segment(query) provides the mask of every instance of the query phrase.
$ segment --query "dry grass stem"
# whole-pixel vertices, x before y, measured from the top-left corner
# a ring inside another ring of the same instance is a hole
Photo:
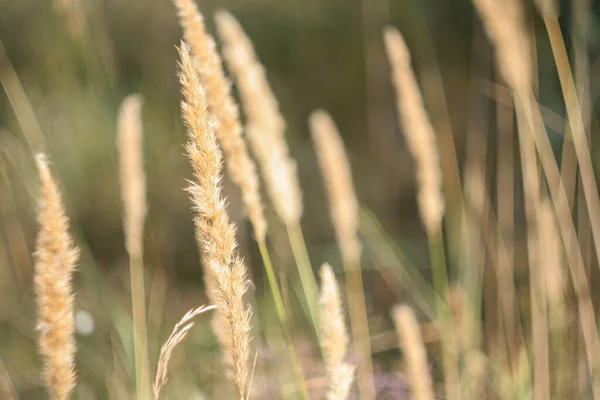
[[[354,374],[354,366],[344,362],[346,355],[349,341],[344,319],[340,295],[333,271],[328,264],[324,264],[321,268],[321,293],[320,300],[321,322],[321,344],[326,363],[327,373],[329,380],[329,390],[327,396],[327,400],[344,400],[348,398]]]
[[[243,297],[249,283],[244,263],[237,253],[237,244],[235,240],[235,227],[228,219],[225,200],[221,195],[221,178],[222,156],[218,146],[214,132],[214,125],[209,114],[205,90],[195,69],[187,46],[183,42],[179,50],[181,62],[179,76],[184,98],[181,107],[183,120],[187,128],[189,138],[186,149],[194,174],[194,180],[188,190],[196,213],[196,236],[203,250],[203,260],[214,280],[214,289],[219,311],[230,323],[231,355],[233,362],[233,376],[240,400],[245,398],[248,369],[247,364],[249,353],[251,308],[244,303]]]
[[[361,246],[357,236],[359,207],[352,181],[352,176],[349,162],[347,158],[342,140],[332,119],[326,112],[320,110],[313,113],[310,118],[310,125],[313,142],[323,177],[329,202],[330,213],[346,271],[346,284],[354,346],[357,357],[359,391],[366,397],[375,397],[375,390],[373,383],[373,371],[371,361],[371,350],[369,338],[368,319],[365,302],[360,259]]]
[[[553,152],[543,125],[539,108],[534,106],[534,100],[531,88],[531,39],[523,27],[524,21],[522,4],[513,0],[501,5],[493,0],[474,0],[489,37],[495,48],[497,64],[505,80],[513,91],[519,126],[519,137],[524,170],[525,190],[531,190],[530,178],[538,173],[527,166],[535,165],[535,154],[530,145],[533,138],[551,194],[551,199],[557,214],[557,220],[563,245],[567,248],[567,260],[576,296],[579,320],[583,336],[589,372],[594,378],[600,364],[600,346],[596,326],[596,320],[590,295],[590,289],[580,248],[576,243],[577,239],[571,214],[567,202],[568,196],[565,190]],[[595,397],[600,398],[600,380],[593,378],[592,389]],[[576,135],[576,139],[586,140],[584,135]],[[541,361],[538,366],[544,365]]]
[[[268,191],[277,213],[287,226],[299,225],[302,212],[302,196],[296,170],[296,163],[290,157],[284,134],[285,123],[280,113],[278,105],[266,78],[265,70],[258,60],[251,43],[236,19],[226,11],[220,11],[215,16],[218,32],[223,44],[223,55],[230,71],[235,77],[246,118],[246,133],[253,151],[260,165]]]
[[[259,182],[254,161],[250,158],[247,147],[242,135],[243,131],[240,119],[238,107],[233,98],[231,91],[231,84],[224,74],[221,59],[217,51],[213,37],[207,33],[203,18],[193,0],[174,0],[179,12],[179,18],[184,31],[185,40],[190,45],[195,66],[206,89],[209,108],[215,119],[215,133],[224,153],[227,169],[232,181],[240,187],[244,204],[258,241],[264,243],[267,227],[261,202]]]
[[[411,65],[409,51],[400,33],[394,27],[386,27],[384,34],[386,48],[392,71],[393,82],[395,88],[398,113],[408,147],[416,163],[418,188],[418,202],[422,219],[426,229],[431,234],[436,234],[440,231],[445,207],[442,192],[442,182],[435,133],[427,115],[423,102]]]
[[[550,315],[558,317],[560,312],[564,310],[565,292],[566,288],[565,283],[565,275],[563,267],[563,255],[559,236],[556,224],[553,210],[548,201],[542,202],[539,214],[539,223],[541,264],[544,270],[545,285],[547,289],[547,297]],[[549,319],[560,326],[559,318],[553,317]]]
[[[138,399],[145,399],[149,397],[150,383],[147,344],[147,322],[144,281],[143,254],[143,234],[146,211],[146,187],[143,163],[143,152],[141,114],[142,98],[138,95],[130,95],[123,101],[117,122],[118,128],[117,146],[120,154],[120,173],[121,193],[124,210],[123,216],[126,245],[130,260],[130,279],[134,330],[136,385]]]
[[[411,308],[405,305],[401,305],[395,307],[392,311],[392,316],[399,335],[399,342],[405,358],[408,369],[411,388],[412,390],[412,398],[416,400],[433,400],[434,396],[427,361],[426,350],[422,340],[419,324]]]
[[[196,316],[212,309],[216,308],[216,306],[203,306],[189,310],[176,325],[175,325],[171,334],[162,347],[160,352],[155,379],[153,385],[153,390],[155,398],[158,399],[160,391],[167,382],[168,378],[167,374],[168,370],[168,363],[174,349],[187,335],[196,322],[193,320]]]
[[[74,335],[74,300],[72,288],[72,278],[79,255],[68,232],[69,224],[56,183],[50,172],[46,157],[42,154],[38,154],[36,160],[40,178],[42,194],[39,215],[40,228],[36,243],[34,284],[38,310],[39,350],[45,363],[43,373],[51,398],[57,400],[68,399],[75,383],[74,358],[76,347]]]

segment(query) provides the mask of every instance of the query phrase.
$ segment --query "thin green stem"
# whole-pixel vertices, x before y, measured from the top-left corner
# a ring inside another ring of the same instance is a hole
[[[357,366],[358,386],[360,397],[364,399],[375,399],[375,390],[373,376],[373,368],[371,360],[371,350],[368,323],[368,318],[364,293],[364,288],[361,269],[359,260],[347,260],[343,257],[346,282],[346,287],[349,310],[353,344],[354,349],[357,360]]]
[[[130,277],[134,338],[136,381],[136,391],[137,399],[142,400],[150,399],[150,394],[149,390],[150,386],[147,344],[147,332],[144,281],[142,256],[139,254],[130,254]]]
[[[299,390],[303,399],[309,399],[308,390],[292,339],[289,327],[289,321],[282,296],[270,256],[270,254],[264,241],[259,241],[258,243],[261,256],[265,269],[279,320],[282,327],[287,348],[296,378]]]
[[[303,235],[299,225],[287,226],[287,230],[293,255],[298,269],[301,283],[306,299],[310,318],[317,336],[319,331],[319,312],[318,308],[319,294],[318,288],[312,267]]]
[[[460,399],[460,382],[458,364],[457,346],[454,327],[449,298],[449,283],[444,245],[443,234],[441,230],[439,233],[429,234],[428,238],[430,257],[432,269],[432,277],[434,289],[437,293],[436,300],[436,313],[439,322],[442,353],[442,360],[445,380],[446,396],[449,400]]]

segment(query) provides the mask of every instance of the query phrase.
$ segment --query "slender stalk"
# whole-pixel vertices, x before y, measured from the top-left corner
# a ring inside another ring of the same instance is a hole
[[[147,343],[147,319],[144,280],[143,253],[143,235],[146,212],[146,182],[143,164],[143,154],[142,143],[143,131],[141,121],[142,98],[138,95],[130,95],[123,101],[118,118],[118,130],[117,145],[120,156],[120,168],[121,194],[123,205],[123,223],[126,246],[130,262],[130,279],[135,356],[136,390],[137,398],[141,400],[149,399],[150,394],[150,384]]]
[[[318,306],[319,292],[315,277],[311,264],[303,234],[299,225],[286,225],[288,235],[294,259],[298,269],[301,283],[306,299],[310,318],[315,332],[319,333],[319,324],[318,326],[319,316]]]
[[[132,298],[133,321],[134,329],[135,362],[136,370],[136,389],[137,399],[142,400],[149,399],[150,391],[150,383],[148,363],[147,340],[146,308],[144,283],[143,260],[141,255],[130,254],[130,282]]]
[[[458,371],[458,364],[457,343],[453,321],[453,317],[449,308],[449,281],[446,262],[443,233],[441,230],[437,233],[430,233],[428,238],[430,258],[432,269],[432,277],[434,289],[438,295],[436,298],[436,313],[440,330],[443,370],[444,370],[446,397],[450,399],[460,399],[460,380]]]
[[[556,65],[567,111],[570,130],[580,170],[580,176],[587,208],[596,254],[600,254],[600,198],[596,184],[596,180],[588,141],[585,130],[584,119],[579,101],[564,41],[556,15],[545,13],[543,17]]]
[[[287,347],[296,378],[298,387],[303,399],[309,399],[308,390],[292,339],[289,328],[289,321],[283,299],[274,270],[268,249],[264,241],[259,241],[258,243],[261,256],[265,269],[278,316],[282,327]]]
[[[354,350],[357,361],[357,369],[359,392],[362,399],[375,399],[376,395],[373,378],[373,368],[371,360],[371,349],[368,324],[368,318],[364,294],[364,288],[360,263],[357,261],[344,260],[344,265],[348,305]]]

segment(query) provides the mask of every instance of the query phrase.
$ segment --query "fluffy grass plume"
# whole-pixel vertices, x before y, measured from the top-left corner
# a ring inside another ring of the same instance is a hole
[[[123,215],[126,245],[130,260],[130,279],[134,333],[136,380],[136,388],[138,399],[148,398],[150,384],[147,345],[147,337],[143,258],[143,234],[146,211],[146,186],[143,162],[143,152],[141,115],[142,99],[139,95],[130,95],[122,103],[117,123],[118,127],[117,145],[120,156],[120,170],[121,192],[124,210]]]
[[[494,44],[497,54],[497,67],[504,80],[511,86],[519,90],[530,90],[532,79],[531,59],[532,53],[532,44],[530,36],[526,34],[524,27],[523,0],[508,0],[500,2],[493,0],[472,0],[483,21],[487,34]]]
[[[196,322],[192,320],[198,315],[215,308],[217,306],[201,306],[197,308],[189,310],[176,325],[175,325],[171,334],[161,349],[159,357],[155,379],[153,385],[153,390],[155,398],[158,399],[160,391],[167,382],[168,364],[174,349],[187,335]]]
[[[146,188],[143,162],[141,112],[142,100],[139,95],[129,95],[122,103],[117,123],[118,129],[117,147],[120,154],[120,162],[121,194],[124,207],[124,227],[127,249],[130,254],[138,255],[142,254],[144,220],[146,213]]]
[[[352,176],[350,167],[341,138],[333,120],[325,111],[314,111],[310,118],[311,132],[315,149],[324,180],[329,203],[330,213],[344,262],[346,273],[346,284],[354,348],[357,356],[357,360],[359,391],[366,397],[374,397],[373,375],[367,313],[365,304],[364,291],[360,266],[360,253],[361,247],[357,236],[359,207],[352,181]]]
[[[247,147],[242,135],[243,131],[240,119],[238,107],[232,96],[230,83],[224,73],[221,60],[216,48],[214,39],[206,31],[203,17],[193,0],[174,0],[179,13],[180,22],[183,28],[185,40],[190,46],[195,66],[206,89],[209,109],[215,120],[215,133],[224,153],[227,169],[232,181],[240,187],[244,204],[258,241],[264,242],[267,228],[260,197],[259,181],[255,164],[249,155]]]
[[[396,307],[392,310],[392,316],[398,332],[400,345],[404,355],[409,374],[410,384],[412,391],[412,398],[415,400],[433,400],[434,396],[432,388],[432,382],[429,373],[426,354],[426,350],[423,343],[419,325],[412,309],[404,304]]]
[[[346,356],[349,340],[345,324],[340,295],[335,277],[330,265],[325,263],[321,268],[321,286],[320,305],[322,337],[321,342],[323,353],[326,363],[327,373],[329,380],[329,389],[327,395],[327,400],[344,400],[348,398],[354,375],[354,367],[350,364],[343,362]]]
[[[325,184],[330,208],[330,213],[338,242],[345,260],[350,264],[356,264],[360,257],[361,246],[357,236],[359,208],[355,193],[350,166],[341,137],[330,115],[324,111],[320,110],[311,113],[310,124],[313,143]]]
[[[296,170],[296,162],[289,157],[287,144],[284,135],[285,123],[280,113],[278,104],[267,81],[265,71],[255,54],[252,44],[235,18],[227,11],[219,11],[215,17],[218,32],[223,44],[223,55],[230,71],[235,77],[246,118],[246,133],[253,151],[261,167],[268,191],[278,215],[287,226],[295,226],[299,224],[302,212],[302,198]]]
[[[187,45],[182,43],[179,50],[180,58],[180,69],[179,76],[184,98],[181,105],[182,115],[189,136],[186,151],[192,166],[195,180],[191,184],[189,190],[196,215],[196,236],[203,251],[203,260],[214,281],[215,296],[220,313],[227,319],[230,325],[231,355],[234,381],[238,391],[239,398],[244,399],[246,391],[247,372],[247,364],[249,353],[251,308],[244,303],[243,297],[249,283],[243,260],[237,255],[237,244],[235,238],[235,227],[228,219],[225,200],[221,195],[221,178],[222,156],[218,146],[214,132],[214,125],[209,114],[205,90],[195,69]]]
[[[401,123],[408,147],[415,161],[417,170],[418,196],[418,203],[422,220],[429,234],[436,234],[440,231],[445,208],[442,192],[442,181],[435,134],[424,107],[423,100],[412,69],[409,51],[400,33],[395,28],[388,26],[384,32],[385,44],[392,71],[393,82],[396,92],[396,103]]]
[[[34,284],[38,310],[39,349],[45,363],[43,373],[51,398],[57,400],[68,399],[75,383],[74,358],[76,347],[74,336],[74,313],[73,306],[74,298],[71,285],[73,273],[78,259],[78,252],[68,231],[69,224],[56,183],[50,172],[46,157],[42,154],[38,154],[36,160],[40,178],[42,194],[39,215],[40,228],[36,242]]]

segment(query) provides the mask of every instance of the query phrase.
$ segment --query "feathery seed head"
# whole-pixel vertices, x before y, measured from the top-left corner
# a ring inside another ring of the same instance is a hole
[[[49,169],[46,157],[42,154],[38,154],[36,160],[42,187],[41,207],[39,213],[40,228],[36,242],[34,284],[38,309],[39,349],[45,363],[43,374],[52,398],[59,400],[68,399],[75,382],[74,359],[75,351],[73,297],[71,282],[78,256],[78,251],[74,246],[68,231],[68,219],[65,214],[60,193]]]
[[[266,78],[265,70],[258,60],[251,43],[236,19],[226,11],[219,11],[215,17],[218,32],[223,44],[223,55],[230,71],[235,77],[246,118],[246,133],[253,152],[260,165],[265,182],[276,212],[287,226],[299,225],[302,212],[302,195],[297,177],[296,164],[290,157],[287,144],[284,137],[285,123],[280,113],[278,105]]]
[[[428,369],[426,351],[423,343],[419,325],[412,309],[405,305],[398,305],[392,311],[392,316],[399,335],[399,341],[405,357],[409,373],[410,383],[414,400],[434,400],[431,378]]]
[[[351,168],[344,147],[342,140],[332,118],[324,110],[319,110],[312,113],[310,117],[310,124],[313,143],[325,183],[326,190],[328,195],[330,211],[338,242],[345,260],[352,265],[359,261],[360,255],[360,243],[357,236],[359,208],[352,180]]]
[[[206,94],[192,62],[189,50],[182,42],[180,49],[180,81],[184,98],[182,102],[182,116],[188,132],[187,154],[194,172],[194,179],[189,190],[196,216],[195,220],[197,240],[200,244],[204,264],[212,282],[213,297],[221,315],[228,321],[229,335],[220,337],[221,343],[226,343],[222,350],[232,352],[224,355],[226,360],[231,360],[232,375],[241,400],[245,397],[247,378],[247,364],[249,352],[251,308],[245,305],[243,297],[248,285],[245,267],[243,261],[237,254],[237,244],[235,240],[235,227],[229,220],[226,210],[225,199],[221,196],[220,175],[222,158],[214,132],[214,124],[210,123]],[[223,334],[224,324],[219,324],[216,333]]]
[[[351,365],[344,362],[349,341],[342,308],[341,298],[336,280],[333,272],[329,264],[326,263],[321,266],[321,289],[320,304],[322,335],[321,342],[329,380],[329,390],[327,394],[327,400],[342,400],[347,399],[353,380],[355,368]]]
[[[217,51],[214,39],[206,30],[203,17],[193,0],[174,0],[179,11],[180,21],[183,28],[186,41],[190,45],[194,65],[206,90],[206,95],[209,109],[215,120],[214,132],[223,150],[229,175],[234,183],[241,188],[244,205],[254,229],[258,241],[265,241],[267,227],[263,212],[256,166],[250,157],[243,136],[243,130],[240,120],[238,107],[233,98],[231,91],[231,84],[224,73],[221,59]]]
[[[399,31],[391,26],[384,29],[385,44],[392,71],[393,82],[396,92],[398,113],[407,145],[415,161],[417,172],[418,193],[417,198],[422,220],[429,234],[435,234],[440,231],[445,210],[445,205],[442,190],[442,180],[435,134],[424,107],[423,100],[410,63],[410,57],[405,43]]]
[[[130,95],[123,101],[118,118],[118,137],[117,144],[120,155],[121,193],[124,206],[124,228],[128,253],[137,256],[142,254],[144,220],[146,212],[146,198],[145,176],[143,166],[141,111],[142,99],[140,95]]]

